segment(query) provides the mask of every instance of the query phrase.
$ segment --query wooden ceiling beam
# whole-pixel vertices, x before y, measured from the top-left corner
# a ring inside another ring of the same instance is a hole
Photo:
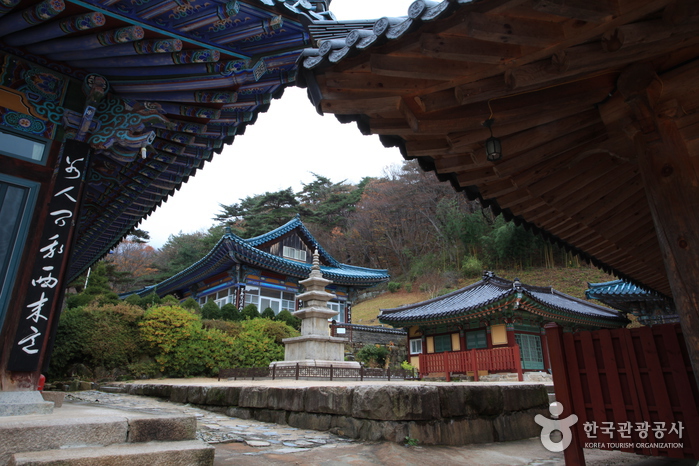
[[[632,173],[628,179],[622,175],[611,183],[612,189],[601,196],[594,202],[594,209],[585,209],[584,205],[580,205],[572,214],[583,223],[590,223],[600,216],[607,214],[610,211],[618,208],[630,199],[643,196],[643,184],[635,166]]]
[[[501,138],[503,157],[497,164],[497,171],[503,176],[509,176],[531,165],[556,156],[560,152],[566,151],[587,143],[598,135],[602,127],[598,124],[599,118],[596,112],[592,110],[523,132]],[[561,135],[556,137],[552,135]]]
[[[486,183],[478,187],[481,194],[484,199],[493,199],[513,192],[519,189],[510,178],[505,178]]]
[[[491,166],[486,166],[484,167],[480,167],[474,170],[462,171],[455,173],[459,185],[464,187],[473,185],[477,186],[483,183],[493,181],[499,178]]]
[[[691,16],[682,18],[682,23],[669,27],[669,22],[665,19],[658,19],[627,24],[622,25],[609,31],[602,35],[601,41],[603,50],[607,52],[615,52],[621,49],[639,45],[645,45],[667,39],[674,36],[695,33],[697,29],[697,21],[699,21],[699,16]]]
[[[661,10],[673,0],[650,0],[641,2],[625,2],[620,14],[609,21],[600,24],[592,23],[581,24],[573,20],[569,20],[561,29],[565,36],[559,40],[552,40],[537,51],[522,57],[516,61],[519,67],[542,60],[550,60],[551,56],[561,50],[594,40],[609,30],[627,23],[632,23],[646,16]],[[473,82],[503,73],[507,67],[503,65],[492,66],[490,71],[477,74],[468,74],[423,90],[424,95]],[[499,21],[502,30],[504,22],[501,17],[494,20]],[[499,37],[509,43],[507,34]],[[463,33],[464,26],[458,26],[462,29],[457,29],[456,33]],[[472,37],[484,40],[489,39],[472,35]],[[498,36],[493,36],[494,41],[504,42],[497,39]],[[552,77],[549,84],[554,82]],[[463,22],[468,23],[468,19]]]
[[[521,56],[523,52],[521,45],[480,40],[469,37],[447,34],[421,34],[420,39],[421,51],[426,55],[434,58],[490,64],[506,63]]]
[[[550,130],[558,132],[571,132],[565,126],[581,128],[601,119],[596,110],[592,110],[592,105],[587,103],[577,105],[572,101],[570,106],[562,106],[550,111],[532,112],[528,113],[529,118],[522,118],[513,122],[500,121],[499,117],[492,126],[494,136],[502,138],[503,143],[511,134],[515,138],[522,138],[524,134],[539,135],[543,131]],[[447,139],[452,147],[456,149],[485,141],[490,135],[489,130],[483,126],[467,131],[447,134]],[[575,124],[576,119],[580,119],[580,124]],[[533,143],[528,143],[528,147],[534,147]],[[514,153],[509,148],[508,153]]]
[[[401,98],[398,96],[385,97],[362,99],[342,99],[332,100],[324,99],[321,103],[321,108],[323,112],[335,114],[393,114],[400,116],[398,109]]]
[[[406,152],[412,157],[427,156],[440,156],[446,153],[450,148],[450,146],[446,140],[442,138],[429,138],[431,139],[407,140],[405,143]]]
[[[581,153],[597,146],[604,136],[600,136],[596,139],[593,135],[586,141],[582,141],[575,140],[569,148],[555,154],[556,156],[547,158],[524,167],[511,175],[515,183],[519,186],[529,186],[535,182],[555,175],[558,171],[567,169],[570,164],[575,162],[577,156]]]
[[[600,202],[619,185],[622,185],[631,180],[639,173],[626,164],[619,164],[619,165],[585,186],[585,193],[583,194],[569,196],[565,199],[560,199],[556,204],[557,208],[568,213],[573,217],[579,212],[593,207]]]
[[[618,5],[614,2],[607,0],[536,0],[532,6],[535,10],[558,16],[589,22],[601,23],[608,21],[615,15],[619,13]]]
[[[548,47],[553,42],[559,42],[566,38],[562,25],[558,23],[533,19],[508,17],[505,22],[501,16],[489,15],[472,12],[468,14],[466,23],[467,35],[473,38],[485,41],[497,42],[509,44],[526,45],[538,47]]]
[[[424,113],[428,113],[436,111],[446,110],[461,106],[462,104],[458,101],[453,89],[447,89],[429,94],[415,96],[414,99]]]
[[[408,94],[416,92],[425,87],[433,85],[439,81],[431,79],[415,79],[376,75],[368,72],[362,73],[345,73],[329,72],[325,74],[325,85],[328,89],[345,92],[349,91],[358,93],[360,95],[365,92],[381,92],[393,94]]]
[[[370,58],[371,72],[381,76],[386,76],[411,79],[427,79],[447,81],[457,78],[466,74],[476,76],[480,73],[488,73],[487,65],[470,63],[461,61],[448,60],[415,56],[407,56],[372,54]]]
[[[607,175],[611,172],[618,169],[618,164],[613,163],[597,162],[590,161],[591,164],[596,164],[593,170],[588,170],[586,176],[582,176],[584,171],[580,171],[575,175],[563,186],[555,190],[541,194],[542,198],[550,205],[562,211],[562,204],[566,201],[570,202],[571,198],[578,200],[587,193],[593,192],[590,187],[594,182],[601,179],[607,182],[609,181]],[[577,172],[574,166],[570,171],[574,173]]]
[[[435,158],[435,168],[436,172],[442,174],[449,173],[453,173],[455,176],[470,169],[477,170],[481,170],[489,168],[488,173],[492,174],[492,176],[497,176],[491,167],[478,167],[474,164],[472,159],[469,154],[464,154],[457,157]],[[460,183],[461,186],[469,186],[475,184],[473,183],[465,185]]]
[[[369,123],[371,134],[382,135],[409,136],[414,134],[412,129],[405,120],[404,118],[370,118]]]

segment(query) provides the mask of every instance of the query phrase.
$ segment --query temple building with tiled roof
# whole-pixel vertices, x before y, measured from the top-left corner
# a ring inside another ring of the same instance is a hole
[[[595,299],[611,307],[636,316],[641,324],[648,325],[679,322],[679,317],[672,299],[658,293],[644,289],[623,280],[616,280],[602,283],[588,283],[588,288],[585,292],[587,299]]]
[[[235,138],[239,136],[295,81],[301,51],[315,44],[305,25],[314,21],[334,19],[328,10],[329,0],[251,0],[209,1],[12,0],[0,3],[0,391],[34,390],[50,354],[65,286],[99,260]]]
[[[322,277],[333,281],[326,289],[337,297],[328,303],[330,308],[338,312],[337,322],[351,322],[351,303],[358,290],[376,285],[389,279],[388,271],[381,269],[372,269],[340,263],[321,246],[297,216],[285,224],[260,236],[244,239],[228,231],[207,255],[181,272],[156,285],[134,292],[142,296],[155,292],[160,296],[171,294],[182,300],[192,297],[202,304],[213,299],[219,306],[232,303],[241,308],[248,304],[255,304],[260,312],[269,307],[277,314],[284,309],[294,312],[297,308],[295,296],[299,291],[299,280],[306,279],[311,271],[313,252],[318,250]]]
[[[426,374],[425,366],[436,360],[441,364],[443,357],[440,352],[466,353],[471,350],[483,350],[498,351],[517,346],[520,353],[520,370],[548,370],[549,366],[546,339],[542,338],[545,324],[556,323],[568,331],[623,327],[629,322],[619,311],[594,304],[562,293],[550,287],[540,287],[523,284],[517,279],[510,281],[486,271],[482,280],[451,293],[422,302],[391,309],[381,309],[379,319],[380,323],[407,329],[411,363]],[[491,366],[490,370],[496,372],[500,369],[516,370],[517,360],[508,367]],[[486,352],[480,361],[493,355]]]

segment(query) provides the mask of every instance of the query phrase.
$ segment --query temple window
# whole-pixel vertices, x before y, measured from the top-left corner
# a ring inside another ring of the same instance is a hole
[[[437,353],[444,352],[452,350],[452,340],[450,334],[446,334],[444,335],[438,335],[434,337],[434,352]]]
[[[422,354],[422,341],[421,337],[416,339],[411,339],[410,342],[410,353],[411,355],[416,354]]]
[[[466,332],[466,341],[467,349],[487,348],[487,339],[485,330],[478,330],[474,331]]]
[[[24,137],[2,130],[0,133],[0,154],[6,155],[33,161],[43,163],[44,159],[46,144],[42,142]]]
[[[287,246],[283,246],[283,257],[299,261],[306,262],[306,251],[294,248]]]

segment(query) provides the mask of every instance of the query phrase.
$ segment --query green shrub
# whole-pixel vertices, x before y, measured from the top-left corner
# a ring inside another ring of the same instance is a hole
[[[189,297],[180,304],[180,306],[193,312],[199,314],[201,313],[201,307],[197,301],[197,300],[192,297]]]
[[[214,328],[204,330],[200,318],[180,306],[160,306],[150,308],[144,315],[143,320],[139,323],[141,336],[149,345],[158,370],[166,375],[179,377],[201,375],[215,375],[220,368],[231,366],[234,344],[235,340],[221,331]]]
[[[293,316],[291,312],[287,310],[283,310],[276,316],[275,320],[286,323],[289,326],[297,330],[300,330],[301,323],[301,319],[297,317]]]
[[[142,298],[137,294],[131,294],[123,301],[131,305],[137,306],[141,307]]]
[[[175,296],[171,295],[167,295],[161,299],[161,304],[166,305],[179,305],[180,303],[178,299]]]
[[[201,309],[201,315],[202,319],[222,319],[222,314],[221,310],[214,300],[210,300],[205,303]]]
[[[242,320],[247,320],[254,319],[260,317],[260,315],[257,309],[257,306],[253,304],[247,304],[241,311],[241,316]]]
[[[162,302],[161,298],[154,292],[142,298],[141,307],[145,308],[146,309],[150,307],[160,305]]]
[[[242,330],[242,326],[240,322],[229,321],[223,320],[202,320],[203,328],[208,329],[216,329],[221,331],[232,337],[235,337],[240,334]]]
[[[237,307],[233,303],[228,303],[221,307],[221,319],[229,321],[241,321],[241,314]]]
[[[477,258],[473,256],[468,256],[463,260],[462,267],[462,272],[465,277],[480,277],[483,273],[483,265],[481,261]]]
[[[400,290],[402,286],[403,285],[399,282],[390,282],[387,284],[387,288],[389,292],[394,293]]]
[[[125,302],[100,306],[93,300],[93,304],[79,308],[67,309],[61,315],[57,332],[55,347],[48,374],[52,379],[69,376],[78,365],[89,372],[103,374],[114,373],[116,369],[127,371],[128,366],[136,361],[144,351],[145,346],[139,335],[138,321],[145,312],[139,307]]]
[[[386,359],[389,355],[389,351],[386,347],[379,345],[366,345],[356,353],[356,358],[358,361],[363,362],[371,367],[384,367],[386,363]]]
[[[284,347],[280,340],[299,334],[283,323],[258,318],[241,322],[243,329],[239,335],[234,339],[232,347],[233,353],[233,367],[267,367],[272,361],[284,360]]]
[[[268,307],[262,312],[261,317],[269,319],[273,319],[275,318],[275,314],[272,308]]]

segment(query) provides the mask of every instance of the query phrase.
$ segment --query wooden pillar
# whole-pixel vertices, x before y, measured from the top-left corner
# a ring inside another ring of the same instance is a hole
[[[642,176],[661,251],[696,379],[699,384],[699,285],[699,192],[699,174],[698,163],[699,153],[691,153],[676,123],[676,118],[685,114],[682,100],[662,101],[665,94],[673,95],[680,86],[683,96],[695,95],[699,90],[696,78],[688,82],[684,78],[679,86],[670,76],[659,78],[651,68],[635,66],[625,71],[619,78],[619,90],[633,111],[640,129],[634,137],[640,172]],[[674,76],[683,76],[675,70]]]
[[[551,366],[549,351],[547,337],[546,339],[544,328],[542,328],[540,333],[540,337],[542,348],[542,354],[544,365],[545,372],[546,371],[550,370]]]
[[[513,322],[508,322],[506,325],[507,340],[507,344],[510,348],[511,347],[516,345],[515,331]]]
[[[552,371],[556,400],[562,404],[564,409],[561,418],[565,418],[574,412],[574,407],[570,385],[569,375],[567,369],[568,366],[563,341],[563,329],[557,323],[550,323],[545,326],[546,330],[546,339],[550,348]],[[585,466],[585,460],[583,448],[583,443],[578,426],[575,426],[572,430],[573,437],[570,445],[563,451],[566,466]]]

